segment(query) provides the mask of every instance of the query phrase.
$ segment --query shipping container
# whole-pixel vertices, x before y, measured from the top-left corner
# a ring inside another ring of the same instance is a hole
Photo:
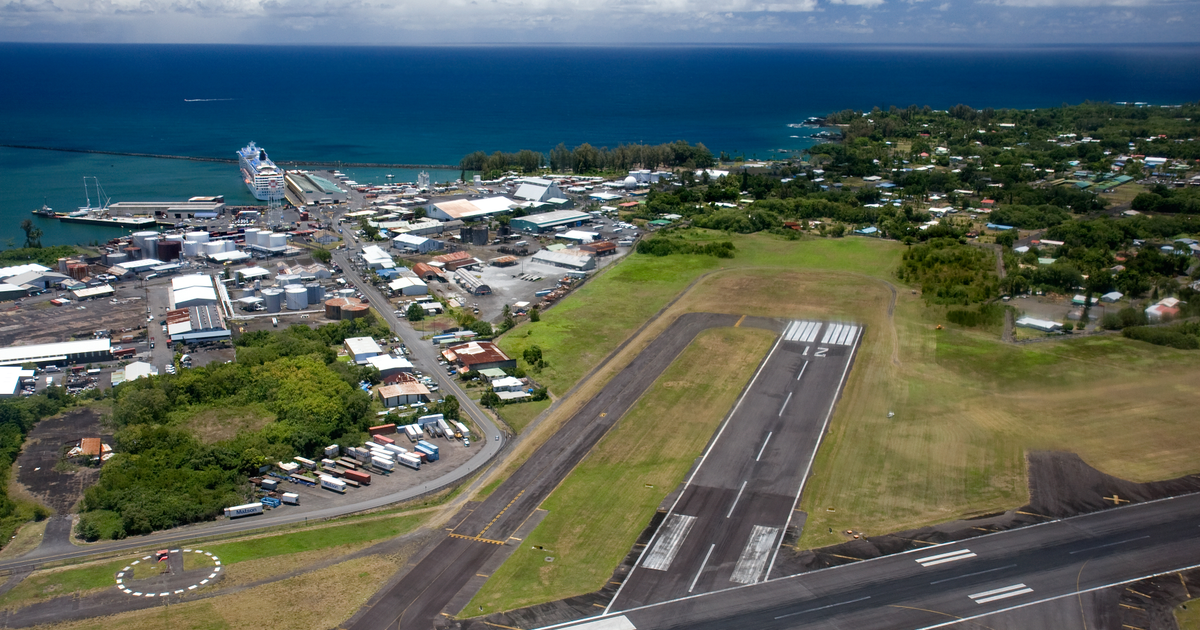
[[[395,459],[376,456],[372,458],[372,465],[382,470],[389,471],[394,470]]]
[[[462,422],[455,421],[454,424],[458,431],[458,435],[455,436],[459,438],[465,438],[470,436],[470,432],[466,426]]]
[[[321,460],[321,463],[324,465],[331,466],[335,466],[337,462],[332,459],[326,458]]]
[[[439,447],[431,443],[425,441],[421,441],[417,443],[417,447],[423,447],[428,450],[436,454],[440,453]]]
[[[444,415],[440,413],[435,414],[431,414],[419,417],[417,420],[417,424],[422,427],[430,423],[435,423],[439,420],[444,420]]]
[[[276,508],[281,506],[281,500],[271,497],[260,497],[260,503],[264,506],[268,508]]]
[[[400,462],[401,464],[410,468],[420,470],[421,459],[412,453],[407,453],[400,456]]]
[[[286,492],[281,495],[283,503],[291,505],[299,505],[299,495],[296,493]]]
[[[338,444],[334,444],[327,446],[324,450],[324,454],[326,458],[337,458],[340,454],[340,448]]]
[[[316,467],[316,462],[303,457],[298,456],[293,458],[295,462],[296,462],[305,468],[309,470],[315,470],[317,466]]]
[[[406,434],[411,442],[415,442],[420,439],[421,432],[419,426],[415,424],[410,425],[406,425],[404,428]]]
[[[372,440],[381,445],[394,444],[394,440],[385,436],[381,435],[373,435]]]
[[[399,454],[407,452],[409,450],[394,444],[385,445],[385,449],[394,453]]]
[[[366,464],[370,462],[370,450],[356,447],[353,447],[351,451],[350,455],[357,461],[363,464]]]
[[[454,432],[448,423],[444,420],[439,420],[438,425],[442,433],[445,437],[450,438],[454,436]]]
[[[273,491],[277,490],[278,486],[278,480],[272,479],[264,479],[261,483],[262,489],[268,491]]]
[[[409,455],[413,455],[418,457],[424,463],[428,463],[428,453],[422,450],[418,449],[414,449]]]
[[[344,458],[340,458],[336,460],[337,464],[345,468],[353,470],[357,467],[358,463]]]
[[[437,461],[439,457],[438,453],[427,446],[422,445],[425,443],[418,443],[416,447],[415,452],[425,453],[425,459],[430,462]]]
[[[320,480],[320,484],[322,488],[334,491],[340,493],[344,493],[346,489],[346,484],[340,480],[329,476],[322,476]]]
[[[370,485],[371,481],[371,477],[369,474],[355,470],[348,470],[343,473],[344,479],[349,480],[353,480],[363,485]]]
[[[237,506],[228,507],[224,509],[224,513],[227,518],[234,518],[251,515],[259,514],[263,514],[263,505],[260,501],[259,503],[246,504]]]
[[[386,424],[370,427],[368,430],[369,435],[373,436],[380,435],[388,435],[394,433],[396,429],[396,425],[394,424]]]
[[[300,465],[296,463],[292,462],[278,462],[277,467],[281,469],[285,473],[291,474],[295,472],[300,469]]]

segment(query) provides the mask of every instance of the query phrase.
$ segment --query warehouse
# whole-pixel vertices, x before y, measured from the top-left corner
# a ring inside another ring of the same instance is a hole
[[[50,271],[29,271],[18,275],[12,276],[5,280],[8,284],[40,290],[48,289],[57,284],[65,280],[69,280],[70,277],[61,273]]]
[[[417,263],[412,268],[414,272],[427,283],[436,280],[445,282],[445,280],[441,271],[440,270],[425,263]]]
[[[34,376],[34,370],[25,370],[19,367],[14,366],[12,367],[0,367],[0,398],[6,398],[15,396],[19,394],[23,388],[23,379],[32,379]]]
[[[378,387],[377,394],[385,407],[392,407],[428,402],[430,393],[427,387],[421,383],[414,380]]]
[[[224,320],[218,307],[214,305],[198,305],[166,312],[167,328],[169,337],[172,342],[193,343],[231,338],[231,333]]]
[[[464,221],[483,219],[509,211],[514,205],[512,201],[503,197],[493,197],[473,200],[461,199],[434,204],[427,209],[428,217],[445,221],[459,220]]]
[[[516,361],[508,357],[493,343],[484,341],[474,342],[452,346],[443,351],[443,355],[450,363],[457,364],[461,372],[491,368],[508,369],[516,367]]]
[[[406,359],[385,354],[380,354],[375,356],[370,357],[366,360],[369,365],[379,370],[381,377],[385,379],[394,375],[402,373],[413,373],[413,364]]]
[[[6,283],[0,283],[0,301],[9,301],[25,297],[28,295],[28,291],[22,287]]]
[[[368,245],[363,248],[361,252],[361,257],[367,267],[371,269],[390,269],[395,267],[394,261],[390,255],[377,245]]]
[[[28,263],[30,264],[19,265],[0,268],[0,279],[5,279],[32,271],[46,272],[51,270],[47,267],[36,263]]]
[[[442,249],[441,243],[435,240],[419,236],[415,236],[410,234],[400,234],[392,239],[393,247],[403,250],[411,251],[422,254]]]
[[[369,358],[383,353],[378,345],[371,337],[354,337],[345,339],[344,344],[348,354],[355,363],[361,365],[366,364]]]
[[[114,294],[114,288],[108,284],[104,284],[98,286],[73,290],[72,294],[76,300],[80,300],[93,299],[101,297],[108,297]]]
[[[419,295],[425,295],[429,293],[428,288],[425,282],[417,278],[403,276],[391,281],[388,286],[391,291],[399,293],[406,296]]]
[[[562,199],[566,197],[559,188],[557,183],[553,181],[539,178],[524,178],[513,196],[517,199],[525,201],[542,202],[548,202],[552,199]]]
[[[460,268],[471,267],[484,264],[465,251],[460,251],[454,253],[437,256],[433,258],[433,263],[440,263],[441,266],[448,271],[454,271]]]
[[[26,363],[41,365],[103,361],[111,360],[111,343],[109,338],[100,338],[66,342],[0,348],[0,365],[20,365]]]
[[[594,257],[587,253],[579,250],[566,250],[558,251],[540,250],[531,257],[532,262],[580,271],[586,271],[595,269],[596,265]]]
[[[541,233],[551,231],[558,227],[578,227],[583,225],[592,218],[588,213],[571,210],[561,210],[515,218],[510,221],[510,227],[515,231],[521,231],[533,233]]]
[[[468,270],[460,268],[455,271],[454,280],[458,284],[469,293],[473,295],[490,295],[492,291],[488,285],[484,283],[481,279],[470,273]]]

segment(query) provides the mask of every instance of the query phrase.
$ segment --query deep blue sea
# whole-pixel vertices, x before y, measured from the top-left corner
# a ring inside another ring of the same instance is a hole
[[[454,164],[469,151],[549,150],[558,143],[615,146],[621,143],[702,142],[713,150],[766,158],[811,144],[786,125],[836,110],[909,105],[1034,108],[1093,100],[1173,104],[1200,99],[1200,46],[936,47],[897,46],[625,47],[302,47],[0,44],[0,143],[164,154],[227,157],[253,139],[277,160],[336,160],[345,162]],[[83,176],[96,176],[113,201],[180,199],[196,195],[225,194],[229,203],[251,203],[235,165],[0,148],[0,248],[9,235],[19,242],[17,224],[45,201],[59,211],[84,205]],[[103,240],[119,233],[40,220],[47,244]],[[344,169],[359,181],[381,180],[385,171]],[[400,180],[413,180],[416,174],[387,168]],[[458,177],[452,172],[434,172],[434,180]]]

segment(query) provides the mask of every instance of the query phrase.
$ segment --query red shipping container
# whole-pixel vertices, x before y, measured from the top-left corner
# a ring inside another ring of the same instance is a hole
[[[371,482],[371,477],[369,474],[354,470],[347,470],[343,472],[343,477],[346,479],[352,480],[364,485],[369,485]]]
[[[396,432],[396,425],[394,424],[387,424],[370,427],[368,430],[369,435],[373,436],[390,434]]]
[[[378,434],[372,436],[372,440],[377,443],[383,445],[393,444],[396,442],[392,439]]]

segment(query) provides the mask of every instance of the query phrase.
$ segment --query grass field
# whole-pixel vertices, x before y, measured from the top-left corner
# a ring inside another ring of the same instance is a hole
[[[231,439],[244,430],[248,432],[259,430],[274,420],[276,416],[259,403],[233,407],[229,406],[213,407],[198,406],[185,410],[177,420],[185,426],[199,439],[205,443],[210,443]]]
[[[541,401],[510,404],[499,407],[497,413],[505,423],[514,431],[519,433],[542,412],[549,407],[552,401],[547,399]]]
[[[663,498],[680,483],[774,341],[774,335],[764,330],[727,328],[703,332],[665,372],[631,410],[541,506],[550,512],[508,561],[493,576],[465,609],[466,614],[479,615],[598,590],[629,550]],[[721,362],[708,360],[714,356],[722,357]]]
[[[1200,630],[1200,601],[1194,600],[1189,600],[1175,609],[1174,614],[1179,630]]]

